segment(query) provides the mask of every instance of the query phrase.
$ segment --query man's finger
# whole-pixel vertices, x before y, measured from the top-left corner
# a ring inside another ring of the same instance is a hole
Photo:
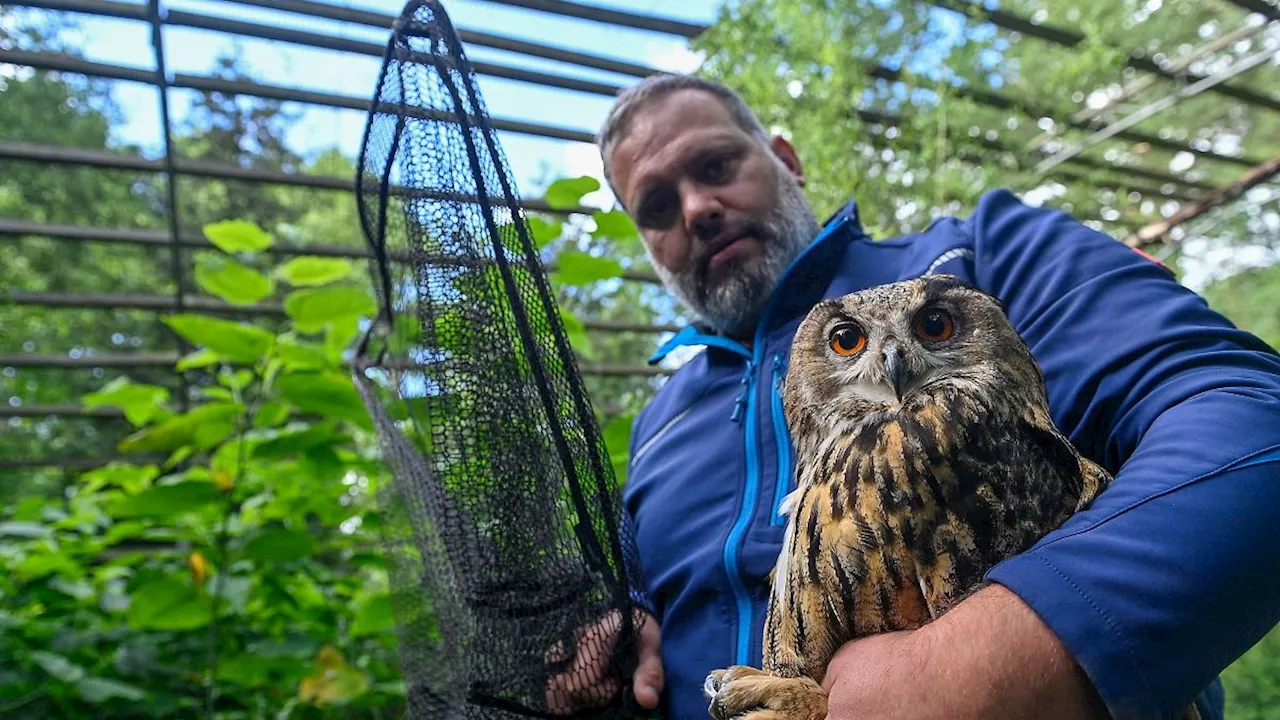
[[[659,703],[665,680],[661,657],[660,629],[656,621],[650,615],[640,629],[638,655],[638,662],[633,681],[633,693],[638,704],[645,709],[655,709]]]

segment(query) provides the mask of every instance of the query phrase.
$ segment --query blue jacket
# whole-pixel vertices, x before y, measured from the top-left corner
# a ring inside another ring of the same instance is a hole
[[[707,717],[701,686],[707,671],[734,664],[759,664],[770,571],[780,550],[784,525],[777,506],[792,486],[792,451],[777,390],[795,328],[815,301],[929,273],[954,273],[1000,299],[1044,371],[1054,419],[1081,451],[1117,475],[1114,483],[1088,508],[1028,551],[993,568],[988,578],[1012,589],[1052,627],[1083,667],[1116,718],[1173,718],[1194,699],[1209,719],[1224,714],[1217,675],[1280,620],[1280,357],[1257,338],[1236,328],[1152,260],[1056,211],[1026,207],[1007,191],[984,195],[970,219],[941,219],[919,234],[874,243],[863,231],[852,203],[829,221],[819,237],[785,274],[757,328],[751,348],[688,327],[659,351],[655,361],[680,345],[707,345],[665,384],[634,424],[624,506],[634,524],[641,559],[643,592],[662,625],[668,718]]]

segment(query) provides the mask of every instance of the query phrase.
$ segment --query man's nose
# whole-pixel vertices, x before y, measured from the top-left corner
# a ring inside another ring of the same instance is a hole
[[[703,191],[699,189],[691,189],[686,192],[682,202],[685,219],[685,223],[690,235],[704,242],[709,241],[722,232],[725,221],[725,214],[723,206],[713,193]]]

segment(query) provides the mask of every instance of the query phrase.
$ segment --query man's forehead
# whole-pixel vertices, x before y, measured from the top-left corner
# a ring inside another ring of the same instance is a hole
[[[656,99],[637,110],[611,151],[610,163],[613,174],[626,201],[625,195],[631,192],[639,175],[675,159],[693,143],[680,142],[692,137],[703,138],[714,135],[745,135],[721,101],[712,94],[696,89],[682,89]]]

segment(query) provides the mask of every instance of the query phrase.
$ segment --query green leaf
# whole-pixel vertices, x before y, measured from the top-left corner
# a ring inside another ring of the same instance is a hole
[[[531,216],[526,219],[534,244],[540,249],[545,247],[560,237],[563,232],[563,224],[559,222],[552,222],[537,216]]]
[[[351,380],[342,375],[310,373],[299,373],[280,377],[275,385],[283,398],[303,412],[312,413],[331,418],[348,420],[364,427],[371,427],[369,416],[360,397]]]
[[[612,258],[598,257],[575,251],[565,251],[560,253],[557,262],[557,276],[560,283],[570,285],[587,285],[602,280],[621,276],[624,270],[620,263]]]
[[[219,679],[250,687],[260,687],[265,688],[273,686],[294,685],[306,675],[309,669],[307,663],[299,658],[264,657],[255,653],[236,656],[219,663],[218,672]],[[282,712],[278,717],[289,717]]]
[[[635,416],[634,414],[623,414],[614,417],[607,422],[603,429],[602,433],[609,455],[627,454],[629,450],[630,438]]]
[[[193,585],[171,578],[159,578],[143,585],[132,593],[128,616],[128,625],[135,630],[191,630],[207,625],[211,618],[210,608],[201,598]]]
[[[266,428],[275,427],[286,421],[289,416],[289,409],[282,404],[270,402],[264,402],[260,407],[253,421],[253,426],[257,428]]]
[[[359,331],[357,319],[353,317],[340,319],[328,325],[325,335],[325,350],[335,364],[341,361],[342,354],[356,337]]]
[[[82,401],[87,410],[103,406],[119,407],[124,413],[129,422],[136,426],[144,425],[164,410],[161,405],[169,399],[170,394],[167,389],[159,386],[144,384],[134,384],[126,377],[118,377],[99,390],[82,397]]]
[[[597,227],[595,235],[621,240],[627,240],[639,238],[639,231],[630,217],[625,211],[618,209],[608,211],[595,211],[592,216]]]
[[[233,612],[241,612],[247,603],[254,584],[254,577],[246,575],[227,575],[219,581],[219,594],[225,607]]]
[[[278,458],[290,456],[311,448],[347,440],[346,436],[336,432],[334,422],[315,424],[307,428],[281,432],[277,437],[256,446],[252,453],[255,458]]]
[[[343,278],[350,274],[353,268],[352,264],[347,260],[338,258],[300,257],[291,260],[278,268],[277,275],[290,284],[296,286],[313,286],[324,285]]]
[[[186,481],[177,484],[156,486],[135,495],[125,498],[116,508],[116,516],[124,518],[145,516],[160,517],[171,516],[195,510],[217,501],[222,496],[215,484],[203,481]]]
[[[545,200],[550,207],[557,209],[568,209],[578,206],[585,195],[600,189],[601,185],[594,177],[585,176],[574,178],[565,178],[556,181],[549,186],[545,194]]]
[[[626,480],[629,461],[629,455],[630,437],[635,417],[632,413],[613,417],[604,427],[602,433],[614,472],[616,484],[622,486]]]
[[[384,633],[394,628],[394,620],[389,595],[382,594],[371,597],[362,604],[356,613],[355,618],[351,626],[350,633],[353,638]]]
[[[0,522],[0,536],[21,537],[30,539],[49,538],[53,536],[53,530],[39,523],[31,522],[22,522],[12,521],[10,522]]]
[[[283,529],[271,529],[259,533],[245,545],[244,552],[246,558],[260,563],[275,562],[292,562],[310,557],[315,551],[314,544],[310,536],[298,531]]]
[[[114,462],[84,473],[79,478],[86,488],[97,489],[105,487],[119,487],[130,493],[137,492],[148,486],[159,474],[159,468],[154,465],[138,465],[121,462]]]
[[[240,220],[228,220],[205,225],[203,229],[205,235],[211,243],[225,252],[231,253],[242,252],[259,252],[268,248],[272,245],[272,239],[264,230],[254,223]]]
[[[193,314],[164,316],[161,320],[190,343],[210,350],[223,358],[234,361],[253,362],[266,355],[272,346],[275,337],[266,330],[255,326]]]
[[[143,429],[127,437],[117,447],[122,453],[171,451],[190,446],[200,449],[206,449],[218,443],[233,431],[239,418],[244,411],[243,406],[233,403],[212,402],[195,408],[184,415],[177,416]]]
[[[369,681],[363,672],[348,665],[336,649],[326,646],[316,656],[316,674],[305,678],[299,684],[298,695],[299,699],[318,706],[331,705],[343,705],[369,691]]]
[[[43,651],[33,651],[31,655],[32,660],[51,676],[64,682],[74,683],[85,677],[86,673],[83,667],[77,665],[63,656]]]
[[[54,552],[41,552],[28,555],[14,569],[16,575],[25,580],[32,581],[55,573],[71,575],[82,574],[83,570],[79,565],[63,554]]]
[[[195,351],[184,356],[178,360],[175,366],[179,372],[194,369],[208,367],[216,364],[220,361],[218,355],[206,348]]]
[[[274,290],[274,284],[271,279],[256,270],[224,257],[206,255],[200,255],[195,272],[195,279],[198,285],[208,292],[232,304],[239,305],[252,305],[271,295]]]
[[[87,677],[76,683],[76,689],[85,700],[91,703],[100,704],[116,698],[131,701],[139,701],[146,698],[145,692],[137,687],[116,681],[103,678]]]
[[[289,294],[285,300],[284,307],[298,331],[306,333],[321,332],[331,323],[357,317],[372,316],[377,310],[376,302],[366,289],[357,286],[346,284],[296,291]]]
[[[336,482],[346,473],[346,467],[332,447],[328,446],[308,448],[303,454],[300,465],[312,480],[322,486],[326,486],[330,483]]]
[[[82,579],[71,580],[61,577],[56,577],[49,582],[50,587],[58,592],[78,600],[86,600],[93,597],[95,593],[93,585]]]
[[[289,371],[306,370],[321,370],[331,366],[329,359],[320,346],[293,338],[280,338],[276,348],[275,355],[281,362],[284,368]]]

